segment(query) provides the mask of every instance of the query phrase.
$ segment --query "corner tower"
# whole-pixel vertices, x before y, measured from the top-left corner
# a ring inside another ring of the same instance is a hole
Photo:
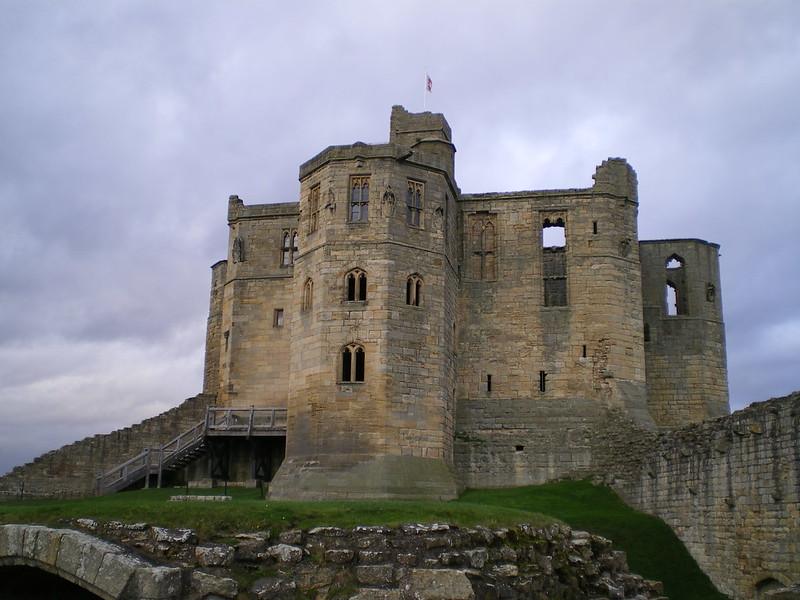
[[[291,327],[286,458],[270,486],[270,497],[301,499],[377,497],[408,498],[453,498],[458,490],[453,468],[455,290],[458,282],[454,254],[458,223],[455,203],[458,192],[453,178],[454,152],[449,125],[441,114],[413,114],[396,105],[392,111],[389,144],[361,144],[331,146],[301,166],[300,228],[304,241],[294,264]]]

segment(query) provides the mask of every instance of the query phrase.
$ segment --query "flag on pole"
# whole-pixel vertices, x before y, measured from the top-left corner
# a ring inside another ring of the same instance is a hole
[[[429,75],[426,72],[426,91],[430,93],[432,93],[432,81]]]

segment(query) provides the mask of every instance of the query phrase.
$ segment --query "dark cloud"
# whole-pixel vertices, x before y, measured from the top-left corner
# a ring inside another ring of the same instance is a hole
[[[298,165],[329,144],[385,141],[391,104],[421,110],[425,70],[435,81],[429,108],[445,113],[455,132],[458,182],[466,192],[589,186],[594,167],[607,156],[626,156],[639,172],[641,238],[698,237],[721,243],[724,304],[728,329],[732,405],[736,407],[799,387],[791,359],[798,354],[798,271],[796,159],[800,154],[800,37],[800,9],[792,2],[618,2],[612,6],[589,1],[366,4],[360,1],[304,5],[130,2],[5,2],[0,39],[0,289],[0,471],[49,448],[96,431],[107,431],[167,408],[199,390],[210,265],[224,255],[226,197],[235,192],[250,202],[296,201]]]

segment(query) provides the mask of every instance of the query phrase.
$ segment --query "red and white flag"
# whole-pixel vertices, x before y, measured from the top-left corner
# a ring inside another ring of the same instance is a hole
[[[427,73],[426,76],[426,90],[427,92],[432,93],[432,81],[429,75]]]

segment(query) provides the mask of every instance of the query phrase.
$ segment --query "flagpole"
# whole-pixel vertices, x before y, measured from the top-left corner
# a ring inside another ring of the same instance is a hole
[[[427,85],[428,75],[427,70],[426,70],[423,88],[423,111],[424,113],[427,109]]]

